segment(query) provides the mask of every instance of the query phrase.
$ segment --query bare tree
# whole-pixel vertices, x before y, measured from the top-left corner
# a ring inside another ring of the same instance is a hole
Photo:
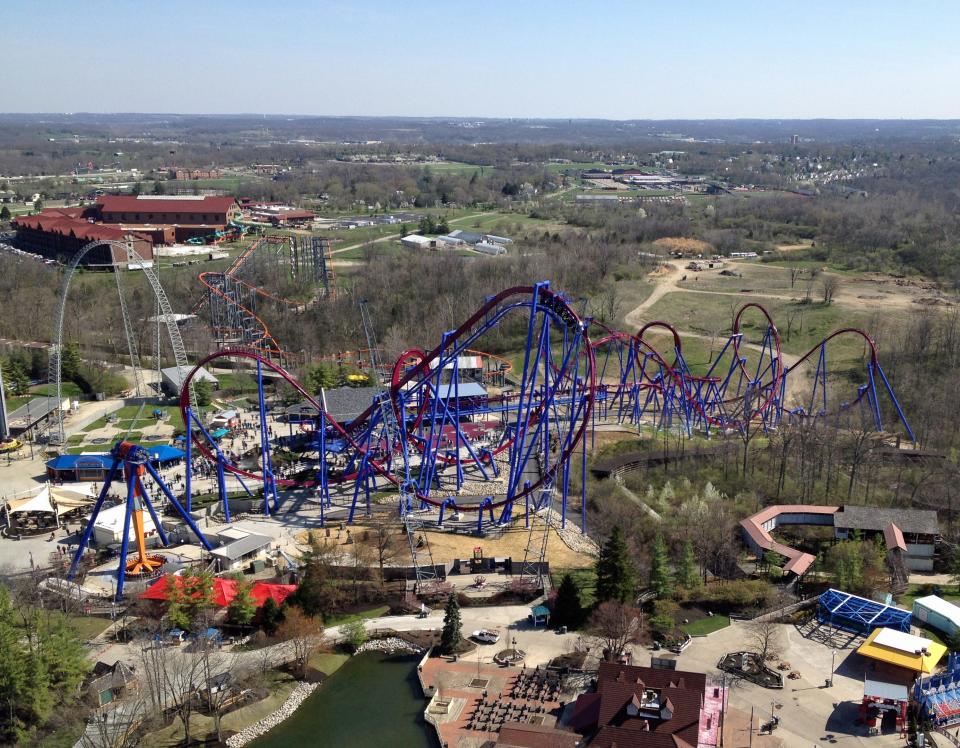
[[[397,532],[397,522],[389,521],[380,515],[372,522],[371,539],[379,570],[379,579],[382,590],[384,583],[384,567],[396,559],[404,550],[403,545]]]
[[[644,639],[646,628],[642,610],[614,601],[607,601],[598,606],[590,617],[587,628],[588,634],[601,644],[607,659],[612,661],[620,658],[628,644],[641,643]]]
[[[791,265],[789,268],[790,288],[794,289],[796,281],[799,279],[803,272],[803,268],[801,266]]]
[[[289,607],[286,611],[284,620],[279,627],[277,633],[277,638],[285,642],[290,646],[294,661],[303,679],[306,677],[309,659],[312,654],[320,650],[323,644],[323,628],[318,618],[313,617],[306,614],[296,607]]]
[[[748,623],[747,639],[749,650],[755,653],[764,661],[779,657],[781,642],[781,631],[780,624],[773,620],[766,618],[761,618]]]
[[[194,653],[178,648],[153,647],[143,650],[146,657],[145,664],[150,675],[158,678],[157,688],[161,702],[170,708],[181,722],[184,732],[184,746],[191,742],[190,724],[196,705],[196,698],[204,682],[204,671],[203,658]]]
[[[841,277],[831,274],[824,274],[821,281],[821,291],[824,304],[831,304],[836,293],[842,282]]]

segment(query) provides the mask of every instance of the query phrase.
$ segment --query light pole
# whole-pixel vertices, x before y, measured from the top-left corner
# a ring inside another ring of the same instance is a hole
[[[829,682],[829,687],[832,687],[834,683],[833,679],[834,675],[835,661],[835,657],[837,652],[834,648],[831,652],[831,668]]]

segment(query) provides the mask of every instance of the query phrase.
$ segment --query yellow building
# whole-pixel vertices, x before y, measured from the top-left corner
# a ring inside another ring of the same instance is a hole
[[[947,651],[947,647],[928,639],[888,628],[876,628],[856,652],[871,659],[909,670],[916,674],[928,674],[932,672],[941,658]]]

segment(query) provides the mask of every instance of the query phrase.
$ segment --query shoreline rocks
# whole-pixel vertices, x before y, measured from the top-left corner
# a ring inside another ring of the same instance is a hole
[[[273,713],[253,724],[244,728],[234,735],[230,736],[225,742],[229,748],[239,748],[261,736],[291,716],[302,703],[319,685],[312,683],[300,682],[293,690],[284,703]]]
[[[386,637],[386,638],[370,640],[361,645],[357,650],[355,654],[372,651],[388,653],[422,654],[425,649],[398,637]]]

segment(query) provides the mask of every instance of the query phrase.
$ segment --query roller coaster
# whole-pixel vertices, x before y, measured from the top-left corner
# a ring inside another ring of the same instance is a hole
[[[273,360],[282,361],[286,353],[258,311],[259,300],[268,300],[279,306],[301,311],[307,304],[288,299],[266,290],[254,281],[267,275],[277,278],[280,273],[319,289],[319,297],[329,297],[335,293],[335,279],[330,260],[329,240],[318,237],[303,237],[280,235],[267,235],[257,240],[237,256],[224,272],[203,272],[197,277],[207,291],[193,307],[192,313],[197,314],[205,305],[209,307],[211,328],[219,347],[241,347]]]
[[[364,312],[372,370],[376,375],[378,390],[362,413],[341,421],[276,360],[271,342],[262,337],[206,355],[185,377],[180,397],[187,449],[185,493],[178,505],[190,513],[194,466],[202,459],[212,465],[223,519],[231,521],[228,475],[253,499],[252,486],[262,486],[262,510],[267,516],[280,510],[282,496],[296,496],[318,507],[320,526],[333,519],[350,522],[385,500],[396,501],[396,511],[405,523],[419,582],[434,565],[418,561],[414,538],[417,529],[468,513],[478,534],[506,525],[521,515],[531,528],[531,517],[544,511],[565,527],[572,496],[577,498],[580,530],[586,532],[587,435],[608,428],[643,428],[710,437],[776,430],[805,419],[830,419],[841,428],[885,432],[887,423],[915,438],[879,360],[876,345],[865,331],[849,328],[839,330],[788,363],[775,322],[760,304],[745,304],[736,314],[729,337],[707,364],[687,361],[679,332],[667,322],[651,321],[635,334],[617,331],[580,315],[569,298],[545,282],[508,289],[487,299],[461,326],[444,334],[432,350],[406,350],[390,368],[382,364]],[[213,432],[193,399],[191,383],[201,368],[226,363],[256,370],[257,396],[238,448]],[[478,375],[463,362],[493,337],[516,341],[517,354],[497,381]],[[131,470],[140,470],[136,451],[116,448],[114,457]],[[851,377],[858,372],[861,382],[851,388]]]

